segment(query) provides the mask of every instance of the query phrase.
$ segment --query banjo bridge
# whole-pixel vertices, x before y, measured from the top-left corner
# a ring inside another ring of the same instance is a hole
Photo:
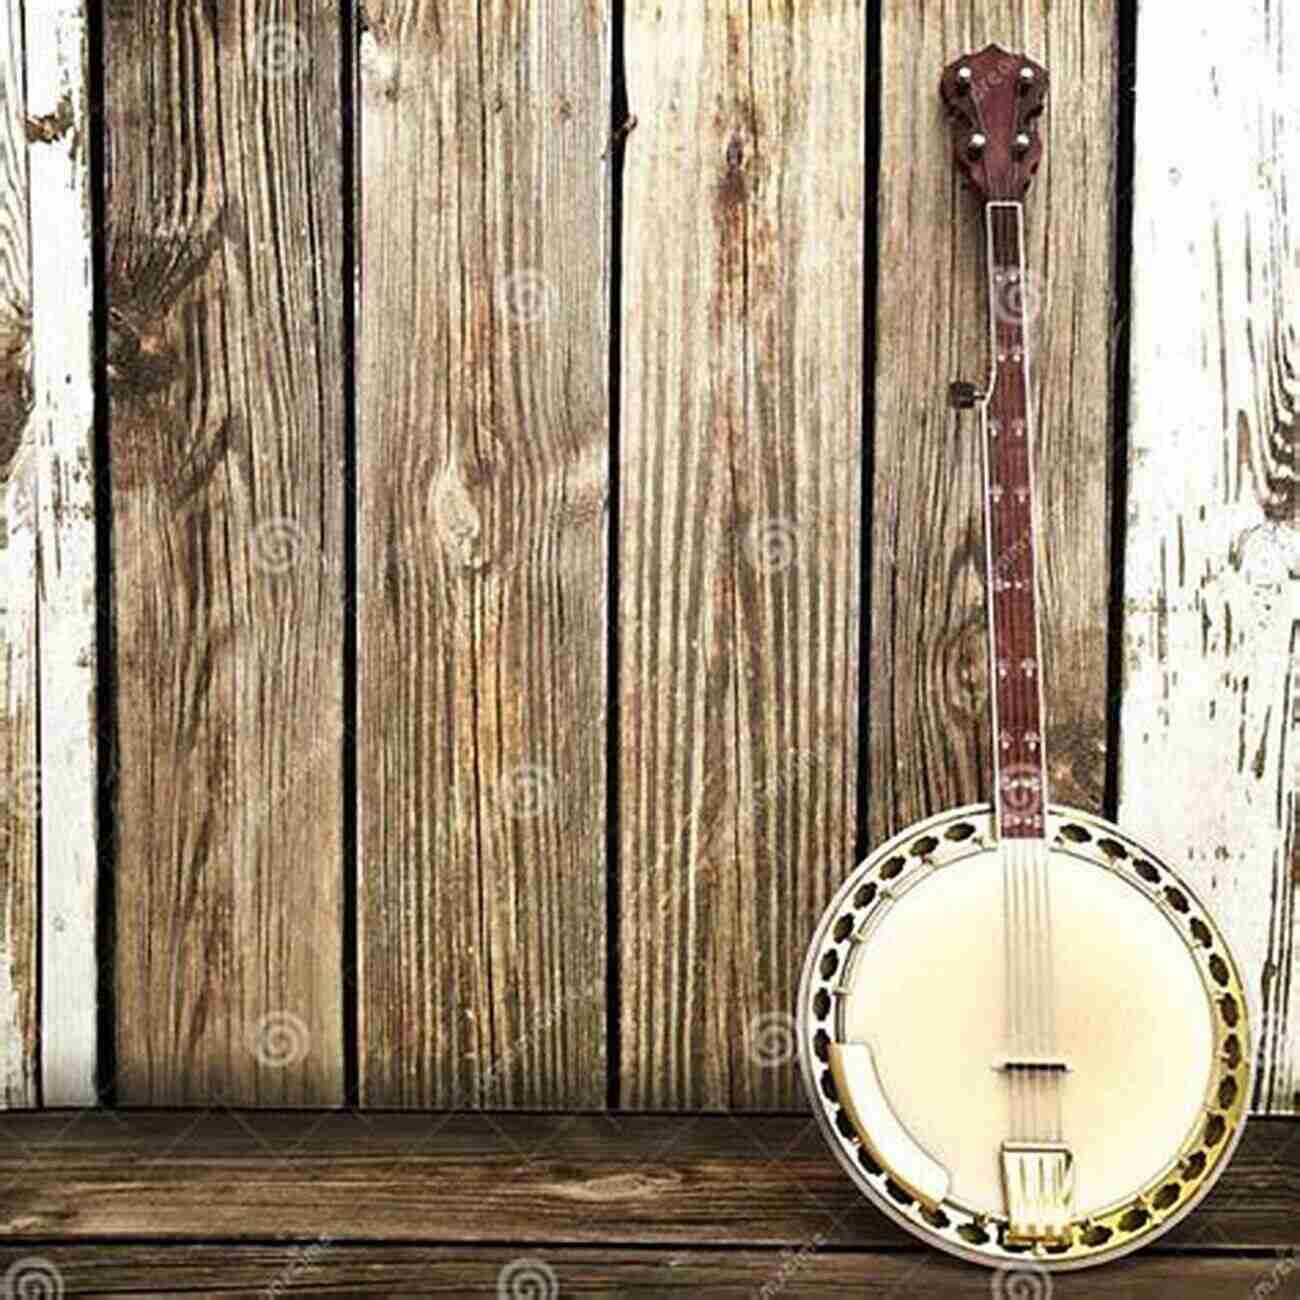
[[[1006,1240],[1014,1244],[1048,1244],[1069,1242],[1073,1180],[1073,1158],[1070,1149],[1062,1143],[1004,1141],[1001,1150],[1002,1171],[1009,1222]]]
[[[994,1062],[993,1068],[997,1070],[1018,1071],[1033,1073],[1045,1072],[1050,1074],[1069,1072],[1071,1067],[1066,1060],[1053,1058],[1014,1057],[1001,1059]]]

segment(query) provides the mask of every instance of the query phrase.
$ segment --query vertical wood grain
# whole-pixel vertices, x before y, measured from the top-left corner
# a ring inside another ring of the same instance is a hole
[[[322,0],[271,0],[234,6],[145,0],[107,6],[108,269],[110,426],[118,755],[115,856],[119,1099],[126,1103],[332,1104],[342,1100],[341,910],[343,559],[342,127],[339,8]]]
[[[92,330],[93,317],[86,11],[84,0],[50,0],[27,14],[27,128],[31,193],[33,419],[36,448],[40,823],[40,1026],[42,1103],[52,1106],[90,1104],[96,1100],[97,999],[99,967],[96,924],[97,846],[96,553],[94,486]]]
[[[593,1106],[605,1101],[605,883],[609,215],[607,158],[610,48],[608,6],[584,0],[468,5],[436,0],[368,0],[361,45],[358,426],[358,690],[360,1073],[364,1103],[409,1106]]]
[[[636,1108],[797,1106],[791,1014],[803,951],[828,893],[852,865],[856,777],[862,379],[865,7],[858,0],[790,6],[763,0],[684,6],[629,0],[626,21],[627,96],[638,125],[628,138],[624,194],[622,459],[620,496],[622,1103]]]
[[[1300,495],[1297,424],[1300,306],[1300,246],[1294,214],[1300,199],[1300,129],[1293,86],[1300,71],[1300,29],[1270,0],[1227,6],[1142,6],[1139,19],[1133,303],[1132,417],[1125,553],[1124,686],[1121,755],[1121,821],[1149,832],[1215,913],[1235,951],[1251,991],[1262,1050],[1253,1104],[1273,1112],[1300,1110],[1300,1017],[1295,1008],[1300,851],[1297,846],[1296,686],[1300,640]]]
[[[33,1106],[37,1101],[36,915],[38,794],[36,732],[36,621],[35,450],[29,419],[32,398],[29,194],[25,114],[23,0],[7,0],[0,8],[0,1107]]]
[[[869,703],[869,824],[873,843],[927,813],[991,796],[982,487],[977,421],[947,409],[946,384],[959,377],[983,385],[989,369],[983,219],[978,200],[958,185],[937,88],[943,66],[992,42],[1043,62],[1051,76],[1043,164],[1026,200],[1027,318],[1034,359],[1040,603],[1045,676],[1047,778],[1051,799],[1101,812],[1105,757],[1108,557],[1107,480],[1109,454],[1116,45],[1115,6],[1091,0],[1072,5],[951,0],[921,10],[905,0],[886,0],[882,40],[882,164],[877,214],[880,230]]]

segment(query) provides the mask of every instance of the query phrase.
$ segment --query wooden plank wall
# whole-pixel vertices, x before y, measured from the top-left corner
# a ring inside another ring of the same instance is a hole
[[[638,124],[629,138],[625,179],[622,449],[620,465],[620,710],[622,1103],[649,1108],[768,1107],[797,1105],[789,1013],[812,924],[852,858],[856,811],[863,257],[865,8],[858,0],[795,7],[742,0],[683,9],[637,0],[627,5],[627,90]]]
[[[27,24],[26,129],[31,200],[32,366],[32,431],[35,441],[37,634],[39,699],[40,921],[40,1052],[41,1102],[52,1106],[92,1104],[96,1099],[99,957],[97,940],[98,794],[97,607],[98,598],[92,339],[93,287],[87,96],[87,8],[82,0],[48,0]]]
[[[1139,34],[1132,420],[1127,462],[1114,460],[1118,80],[1115,6],[963,1],[686,6],[372,0],[347,14],[320,0],[217,6],[170,0],[104,7],[106,389],[111,513],[96,523],[89,473],[84,84],[81,8],[61,0],[53,28],[0,3],[0,1024],[0,1100],[10,1106],[94,1098],[94,714],[114,723],[116,777],[102,865],[113,872],[116,1101],[158,1104],[335,1105],[351,1071],[369,1105],[478,1107],[799,1108],[789,1015],[805,941],[858,845],[938,808],[982,797],[987,782],[981,535],[973,425],[945,409],[946,381],[986,372],[978,210],[955,184],[935,87],[945,60],[995,38],[1046,61],[1054,77],[1045,162],[1028,207],[1038,374],[1051,777],[1057,799],[1100,809],[1108,745],[1121,742],[1121,819],[1166,846],[1224,918],[1257,993],[1265,1050],[1256,1106],[1299,1110],[1294,980],[1297,867],[1295,345],[1293,38],[1266,0],[1250,0],[1241,24],[1144,8]],[[113,697],[92,707],[95,539],[109,543]],[[1121,735],[1107,728],[1111,637],[1123,637]],[[1111,560],[1123,558],[1123,624],[1108,628]],[[620,63],[635,128],[611,121]],[[1110,555],[1110,511],[1127,522],[1122,556]],[[880,169],[867,171],[879,97]]]
[[[980,446],[973,417],[948,411],[945,385],[954,378],[983,384],[988,366],[982,223],[977,200],[960,189],[950,162],[951,144],[936,95],[937,73],[958,54],[995,42],[1027,52],[1050,70],[1050,108],[1044,120],[1044,162],[1026,201],[1027,315],[1036,358],[1036,483],[1041,518],[1040,573],[1049,786],[1054,800],[1101,813],[1105,756],[1108,571],[1107,463],[1110,445],[1110,328],[1113,294],[1117,32],[1113,5],[950,1],[928,8],[922,23],[913,4],[885,4],[882,55],[882,150],[877,217],[880,237],[872,537],[871,657],[869,675],[870,837],[873,843],[926,814],[988,797],[990,752]]]
[[[1300,675],[1300,429],[1296,422],[1300,364],[1300,124],[1293,91],[1300,64],[1300,32],[1270,0],[1226,6],[1143,7],[1139,34],[1133,299],[1132,413],[1126,531],[1121,817],[1146,826],[1214,911],[1244,964],[1262,1053],[1253,1101],[1258,1110],[1300,1111],[1300,952],[1295,945],[1300,872],[1297,682]]]
[[[43,7],[40,22],[25,23],[23,6],[15,0],[0,11],[0,498],[0,895],[0,1096],[7,1106],[83,1104],[95,1101],[98,959],[95,899],[97,861],[96,538],[94,513],[91,259],[84,5],[66,0]]]
[[[118,784],[115,805],[117,1099],[125,1103],[332,1104],[342,1100],[341,910],[344,446],[341,48],[336,6],[308,0],[222,7],[152,0],[107,8],[106,59],[108,361]]]
[[[38,794],[36,716],[35,453],[27,430],[32,398],[30,222],[25,120],[25,53],[21,0],[8,0],[1,12],[0,84],[0,313],[0,475],[0,680],[0,920],[0,1103],[7,1107],[35,1106],[37,1100],[37,1012],[36,999]]]
[[[358,420],[360,1096],[368,1105],[602,1106],[606,1096],[606,749],[609,444],[609,170],[610,24],[605,6],[570,0],[504,6],[370,1],[361,40]]]

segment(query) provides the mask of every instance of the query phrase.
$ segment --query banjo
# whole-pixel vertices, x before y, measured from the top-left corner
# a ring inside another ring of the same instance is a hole
[[[1245,1124],[1252,1056],[1244,991],[1237,965],[1210,915],[1160,854],[1108,820],[1048,801],[1035,550],[1034,441],[1023,199],[1043,152],[1037,124],[1047,95],[1047,71],[1034,61],[993,46],[948,66],[940,82],[961,173],[983,201],[992,361],[987,385],[952,384],[952,405],[977,411],[982,450],[993,801],[946,811],[909,827],[873,851],[844,882],[818,924],[805,963],[796,1012],[802,1077],[824,1135],[855,1184],[886,1214],[935,1247],[992,1267],[1073,1269],[1110,1260],[1154,1240],[1190,1211],[1224,1170]]]

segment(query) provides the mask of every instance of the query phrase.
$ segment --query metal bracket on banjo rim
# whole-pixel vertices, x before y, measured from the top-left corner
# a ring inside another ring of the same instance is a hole
[[[1006,1240],[1012,1243],[1037,1245],[1068,1242],[1070,1235],[1071,1206],[1073,1191],[1073,1158],[1070,1149],[1062,1143],[1003,1141],[1001,1155],[1003,1179],[1009,1220]]]

